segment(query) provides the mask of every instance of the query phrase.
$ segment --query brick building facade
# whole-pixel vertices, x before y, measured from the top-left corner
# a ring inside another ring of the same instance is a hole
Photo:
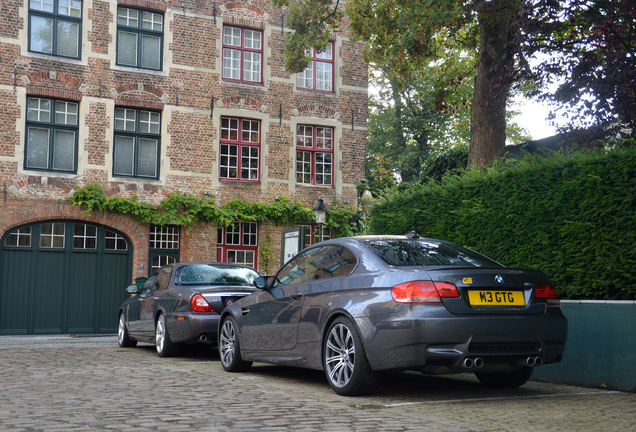
[[[269,235],[274,241],[274,256],[279,257],[282,227],[270,222],[234,226],[220,231],[213,224],[195,225],[188,230],[140,225],[124,215],[94,212],[89,217],[66,201],[76,187],[99,182],[110,195],[133,197],[156,206],[173,190],[198,196],[213,195],[221,205],[234,198],[269,203],[282,196],[311,205],[323,197],[328,207],[335,199],[356,204],[355,182],[363,179],[367,112],[367,68],[362,58],[362,45],[351,43],[346,23],[324,53],[313,53],[310,68],[300,75],[284,71],[285,10],[275,8],[266,0],[223,1],[97,0],[3,0],[0,8],[0,157],[0,271],[34,262],[17,254],[23,250],[32,257],[59,247],[72,254],[74,242],[116,252],[118,243],[128,253],[125,282],[148,275],[149,269],[168,260],[215,260],[243,262],[259,267],[257,249]],[[0,330],[12,327],[3,321],[3,304],[11,304],[8,283],[0,273]],[[67,280],[70,266],[60,276]]]

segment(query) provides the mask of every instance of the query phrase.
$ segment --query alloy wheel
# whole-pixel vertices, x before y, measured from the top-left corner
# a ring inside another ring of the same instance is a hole
[[[325,365],[327,369],[327,374],[331,382],[338,387],[344,387],[349,383],[354,373],[355,359],[355,344],[353,336],[348,327],[341,323],[337,323],[331,330],[327,339],[325,357]]]

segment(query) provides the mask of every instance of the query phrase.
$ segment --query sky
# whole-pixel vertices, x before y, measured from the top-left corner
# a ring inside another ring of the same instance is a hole
[[[516,107],[521,113],[521,114],[515,118],[518,124],[525,128],[530,134],[533,139],[536,140],[552,136],[556,134],[555,128],[546,121],[549,111],[549,107],[548,106],[532,100],[519,100]]]

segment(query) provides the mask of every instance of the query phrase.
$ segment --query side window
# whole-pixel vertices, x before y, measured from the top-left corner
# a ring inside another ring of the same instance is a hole
[[[308,282],[314,279],[316,272],[330,249],[329,247],[318,247],[301,253],[292,259],[277,275],[278,282],[276,286],[286,286],[291,284]]]
[[[162,290],[167,288],[169,284],[172,271],[174,266],[166,266],[162,268],[157,276],[156,283],[154,287],[155,290]]]
[[[315,275],[314,279],[322,279],[349,275],[354,269],[357,263],[357,259],[353,253],[344,247],[336,246],[334,247],[329,247],[328,252],[324,255]]]
[[[318,53],[312,48],[310,53],[311,61],[306,70],[297,74],[297,87],[301,89],[329,92],[333,92],[333,67],[334,63],[333,54],[333,43],[328,43],[325,51]]]
[[[262,61],[262,32],[260,31],[237,27],[226,26],[223,30],[223,79],[254,83],[260,83],[262,79],[261,67]]]

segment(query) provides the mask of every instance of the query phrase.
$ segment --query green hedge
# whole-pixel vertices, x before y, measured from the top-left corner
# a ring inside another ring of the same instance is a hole
[[[372,207],[369,232],[380,234],[402,234],[415,230],[420,236],[450,240],[481,252],[510,267],[526,267],[540,269],[549,274],[564,299],[636,299],[636,148],[605,152],[577,153],[566,156],[558,152],[548,158],[528,157],[516,162],[499,163],[487,170],[470,170],[459,176],[445,177],[441,183],[430,183],[413,187],[406,191],[389,191]]]

